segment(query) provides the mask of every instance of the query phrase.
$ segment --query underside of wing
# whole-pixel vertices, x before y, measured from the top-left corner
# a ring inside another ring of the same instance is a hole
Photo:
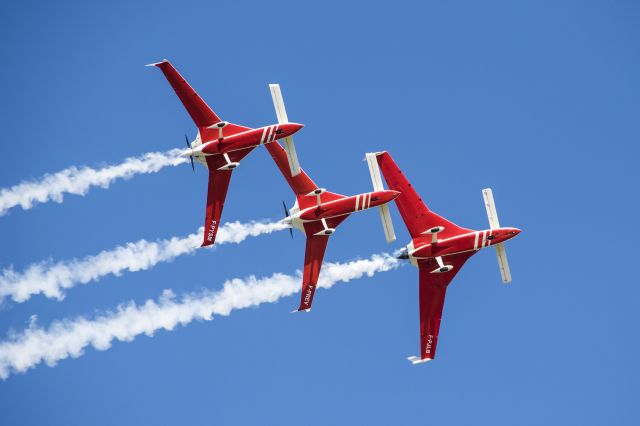
[[[309,237],[312,236],[325,229],[324,225],[321,221],[305,222],[304,225],[305,234]],[[334,229],[346,219],[350,215],[342,215],[342,216],[331,218],[325,220],[327,227]]]
[[[432,273],[439,266],[434,258],[419,262],[419,299],[420,321],[420,358],[411,356],[410,360],[415,363],[424,362],[435,358],[436,350],[444,303],[447,287],[468,258],[474,254],[473,252],[468,252],[445,257],[445,263],[455,266],[451,271],[442,273]]]
[[[274,160],[278,168],[296,195],[305,195],[317,189],[317,186],[303,170],[295,176],[292,177],[286,152],[282,147],[278,141],[275,141],[264,145]]]
[[[377,156],[377,160],[383,175],[389,188],[402,193],[394,200],[411,236],[414,238],[421,236],[425,231],[435,227],[442,226],[446,229],[437,235],[441,238],[446,238],[466,232],[471,232],[471,230],[461,227],[429,210],[416,191],[388,153],[384,152]]]
[[[220,119],[173,66],[168,60],[149,65],[158,67],[163,73],[181,101],[196,125],[200,128],[210,126],[221,121]]]
[[[304,267],[303,274],[301,299],[298,311],[307,311],[311,309],[321,267],[329,237],[330,236],[322,236],[312,235],[307,237],[306,243]]]
[[[226,161],[222,155],[213,155],[205,157],[209,171],[207,199],[204,229],[204,238],[202,246],[214,245],[218,229],[220,224],[220,220],[232,174],[232,170],[218,170],[225,165]],[[229,159],[233,162],[238,162],[251,152],[256,147],[252,147],[235,151],[229,153]]]
[[[204,228],[204,237],[202,247],[206,246],[213,245],[215,241],[226,196],[232,173],[232,170],[218,170],[218,161],[214,158],[219,156],[206,157],[209,167],[208,187],[205,219]]]

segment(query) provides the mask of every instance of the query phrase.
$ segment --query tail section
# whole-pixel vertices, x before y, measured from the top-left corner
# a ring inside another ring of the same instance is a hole
[[[199,128],[212,126],[212,125],[221,121],[221,120],[196,92],[173,66],[167,59],[160,62],[147,65],[158,67],[163,73],[181,101],[194,122]]]
[[[499,221],[491,187],[482,190],[486,210],[491,230],[500,228]],[[511,282],[512,279],[505,249],[503,243],[495,245],[499,267],[503,283],[507,284]]]

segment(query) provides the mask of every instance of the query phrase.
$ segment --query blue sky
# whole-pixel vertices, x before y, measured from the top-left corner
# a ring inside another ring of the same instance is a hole
[[[99,166],[151,151],[182,147],[185,132],[194,137],[194,127],[160,72],[142,65],[168,57],[220,116],[239,125],[260,126],[276,121],[267,84],[280,82],[290,119],[307,125],[295,138],[301,163],[319,185],[346,195],[371,189],[364,152],[386,149],[391,153],[432,209],[466,228],[488,227],[480,189],[492,186],[502,224],[524,230],[507,245],[514,285],[502,286],[494,252],[482,252],[469,261],[448,290],[436,361],[416,367],[405,360],[418,352],[417,269],[408,266],[318,292],[311,315],[290,315],[298,296],[213,319],[115,344],[107,352],[88,348],[84,356],[13,375],[0,384],[2,424],[357,424],[635,424],[638,417],[638,324],[637,199],[640,96],[640,7],[632,1],[606,2],[323,2],[317,4],[278,2],[151,2],[90,4],[86,2],[3,4],[0,15],[0,74],[2,130],[0,189],[74,165]],[[204,217],[206,171],[184,165],[91,191],[86,197],[67,196],[62,204],[50,203],[0,216],[1,267],[20,270],[35,261],[84,257],[129,241],[183,236],[197,230]],[[285,231],[178,258],[147,271],[114,276],[70,290],[62,302],[36,296],[24,304],[5,302],[0,311],[1,334],[23,330],[34,313],[42,327],[57,319],[93,316],[130,300],[142,302],[170,288],[176,293],[218,289],[229,278],[294,272],[302,266],[304,239],[298,232],[292,242]],[[256,149],[234,174],[222,221],[281,218],[281,200],[294,200],[265,149]],[[392,207],[398,241],[386,246],[377,211],[353,214],[331,239],[326,261],[347,261],[402,247],[410,238]]]

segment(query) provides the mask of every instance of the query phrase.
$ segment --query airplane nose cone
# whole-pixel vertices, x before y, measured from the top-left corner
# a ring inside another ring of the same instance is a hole
[[[390,193],[392,193],[392,199],[396,199],[400,194],[401,196],[401,192],[393,190],[389,190]]]
[[[520,229],[516,228],[507,228],[506,231],[507,231],[506,236],[507,240],[508,239],[512,238],[518,235],[521,231]]]
[[[303,124],[295,123],[289,123],[285,125],[287,128],[287,132],[291,135],[297,132],[303,128],[304,126]]]

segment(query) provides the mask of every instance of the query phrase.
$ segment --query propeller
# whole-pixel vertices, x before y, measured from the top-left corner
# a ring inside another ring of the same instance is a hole
[[[286,206],[286,204],[284,201],[282,202],[286,218],[290,217],[289,211]],[[293,239],[293,235],[292,226],[290,226],[289,229],[292,240]]]
[[[193,150],[190,143],[187,135],[185,133],[185,140],[188,148],[191,150],[192,154],[192,155],[189,156],[190,159],[193,172],[195,172],[195,169],[193,157]]]

